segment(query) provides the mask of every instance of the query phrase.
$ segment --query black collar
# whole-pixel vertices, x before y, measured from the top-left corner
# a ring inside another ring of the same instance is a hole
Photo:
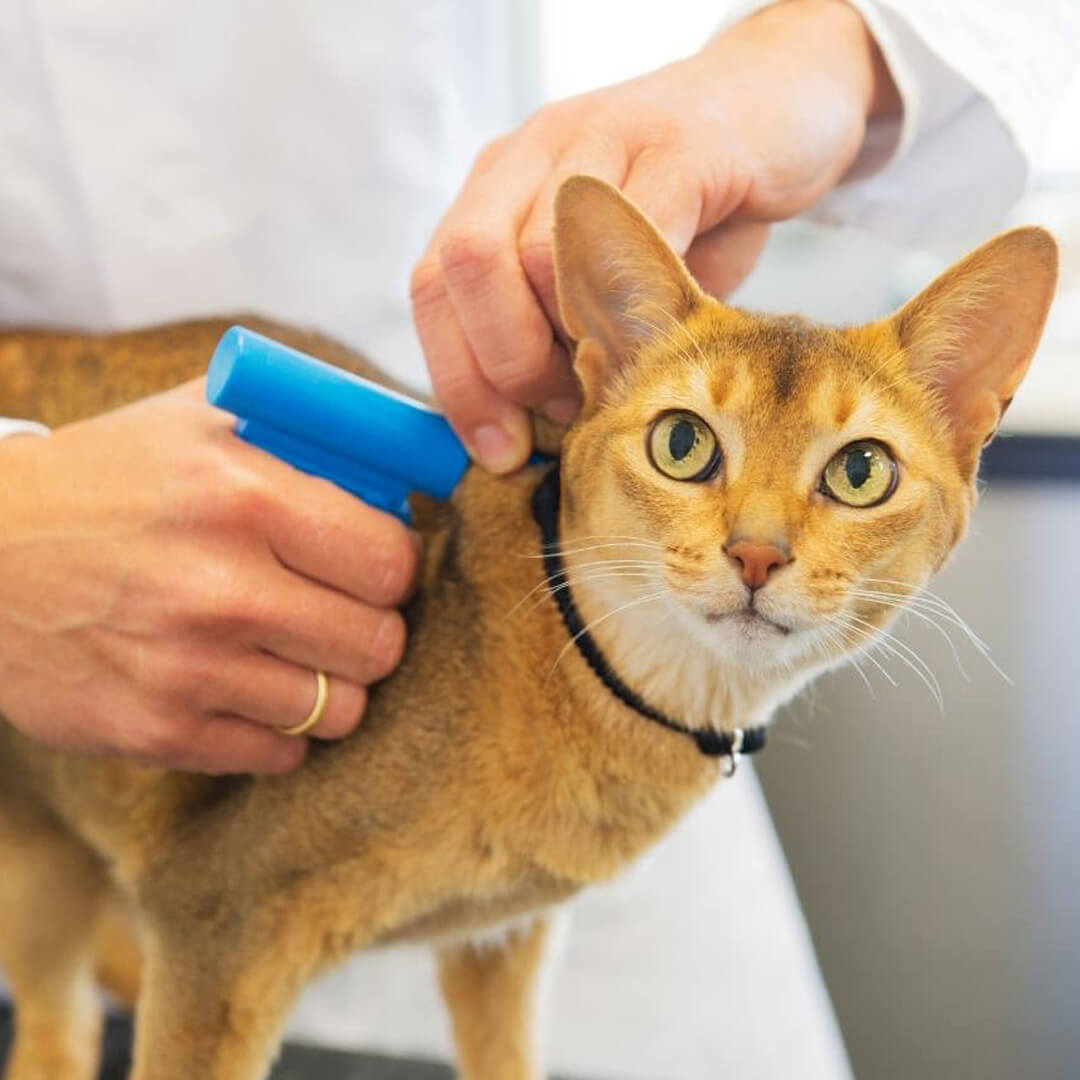
[[[766,743],[766,731],[764,727],[737,729],[731,732],[689,728],[648,703],[624,683],[601,652],[590,634],[574,602],[562,564],[558,538],[558,523],[560,492],[560,468],[558,462],[545,474],[532,497],[532,512],[541,532],[543,559],[549,589],[559,609],[566,627],[579,652],[598,677],[616,697],[645,717],[670,730],[692,738],[702,753],[709,756],[727,756],[730,760],[729,774],[733,773],[739,754],[758,752]]]

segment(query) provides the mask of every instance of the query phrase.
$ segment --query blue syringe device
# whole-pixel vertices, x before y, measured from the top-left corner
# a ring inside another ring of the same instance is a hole
[[[236,435],[304,471],[330,480],[372,505],[409,520],[408,494],[419,491],[443,500],[449,496],[469,465],[468,453],[444,417],[425,405],[240,326],[233,326],[221,337],[210,363],[207,384],[208,402],[237,416]]]

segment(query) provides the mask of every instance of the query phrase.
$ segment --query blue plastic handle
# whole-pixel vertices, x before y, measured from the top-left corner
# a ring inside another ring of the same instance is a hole
[[[375,506],[409,521],[408,494],[415,491],[447,499],[470,463],[465,448],[444,418],[427,406],[242,327],[233,326],[221,337],[210,363],[207,385],[207,401],[237,416],[236,434],[304,471],[328,479]]]

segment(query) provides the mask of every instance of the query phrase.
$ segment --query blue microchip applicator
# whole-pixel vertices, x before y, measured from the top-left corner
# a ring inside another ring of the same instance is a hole
[[[409,521],[408,493],[416,491],[447,499],[469,465],[468,453],[444,417],[427,406],[245,328],[235,325],[221,337],[210,363],[207,385],[207,401],[238,416],[237,435],[308,473],[327,478],[371,504]]]

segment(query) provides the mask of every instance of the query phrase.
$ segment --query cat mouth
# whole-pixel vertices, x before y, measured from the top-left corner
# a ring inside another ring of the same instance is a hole
[[[749,627],[764,626],[776,631],[785,636],[791,633],[791,627],[782,624],[764,615],[756,608],[748,606],[732,612],[707,612],[705,616],[706,622],[710,624],[717,624],[726,619],[732,620],[738,625]]]

